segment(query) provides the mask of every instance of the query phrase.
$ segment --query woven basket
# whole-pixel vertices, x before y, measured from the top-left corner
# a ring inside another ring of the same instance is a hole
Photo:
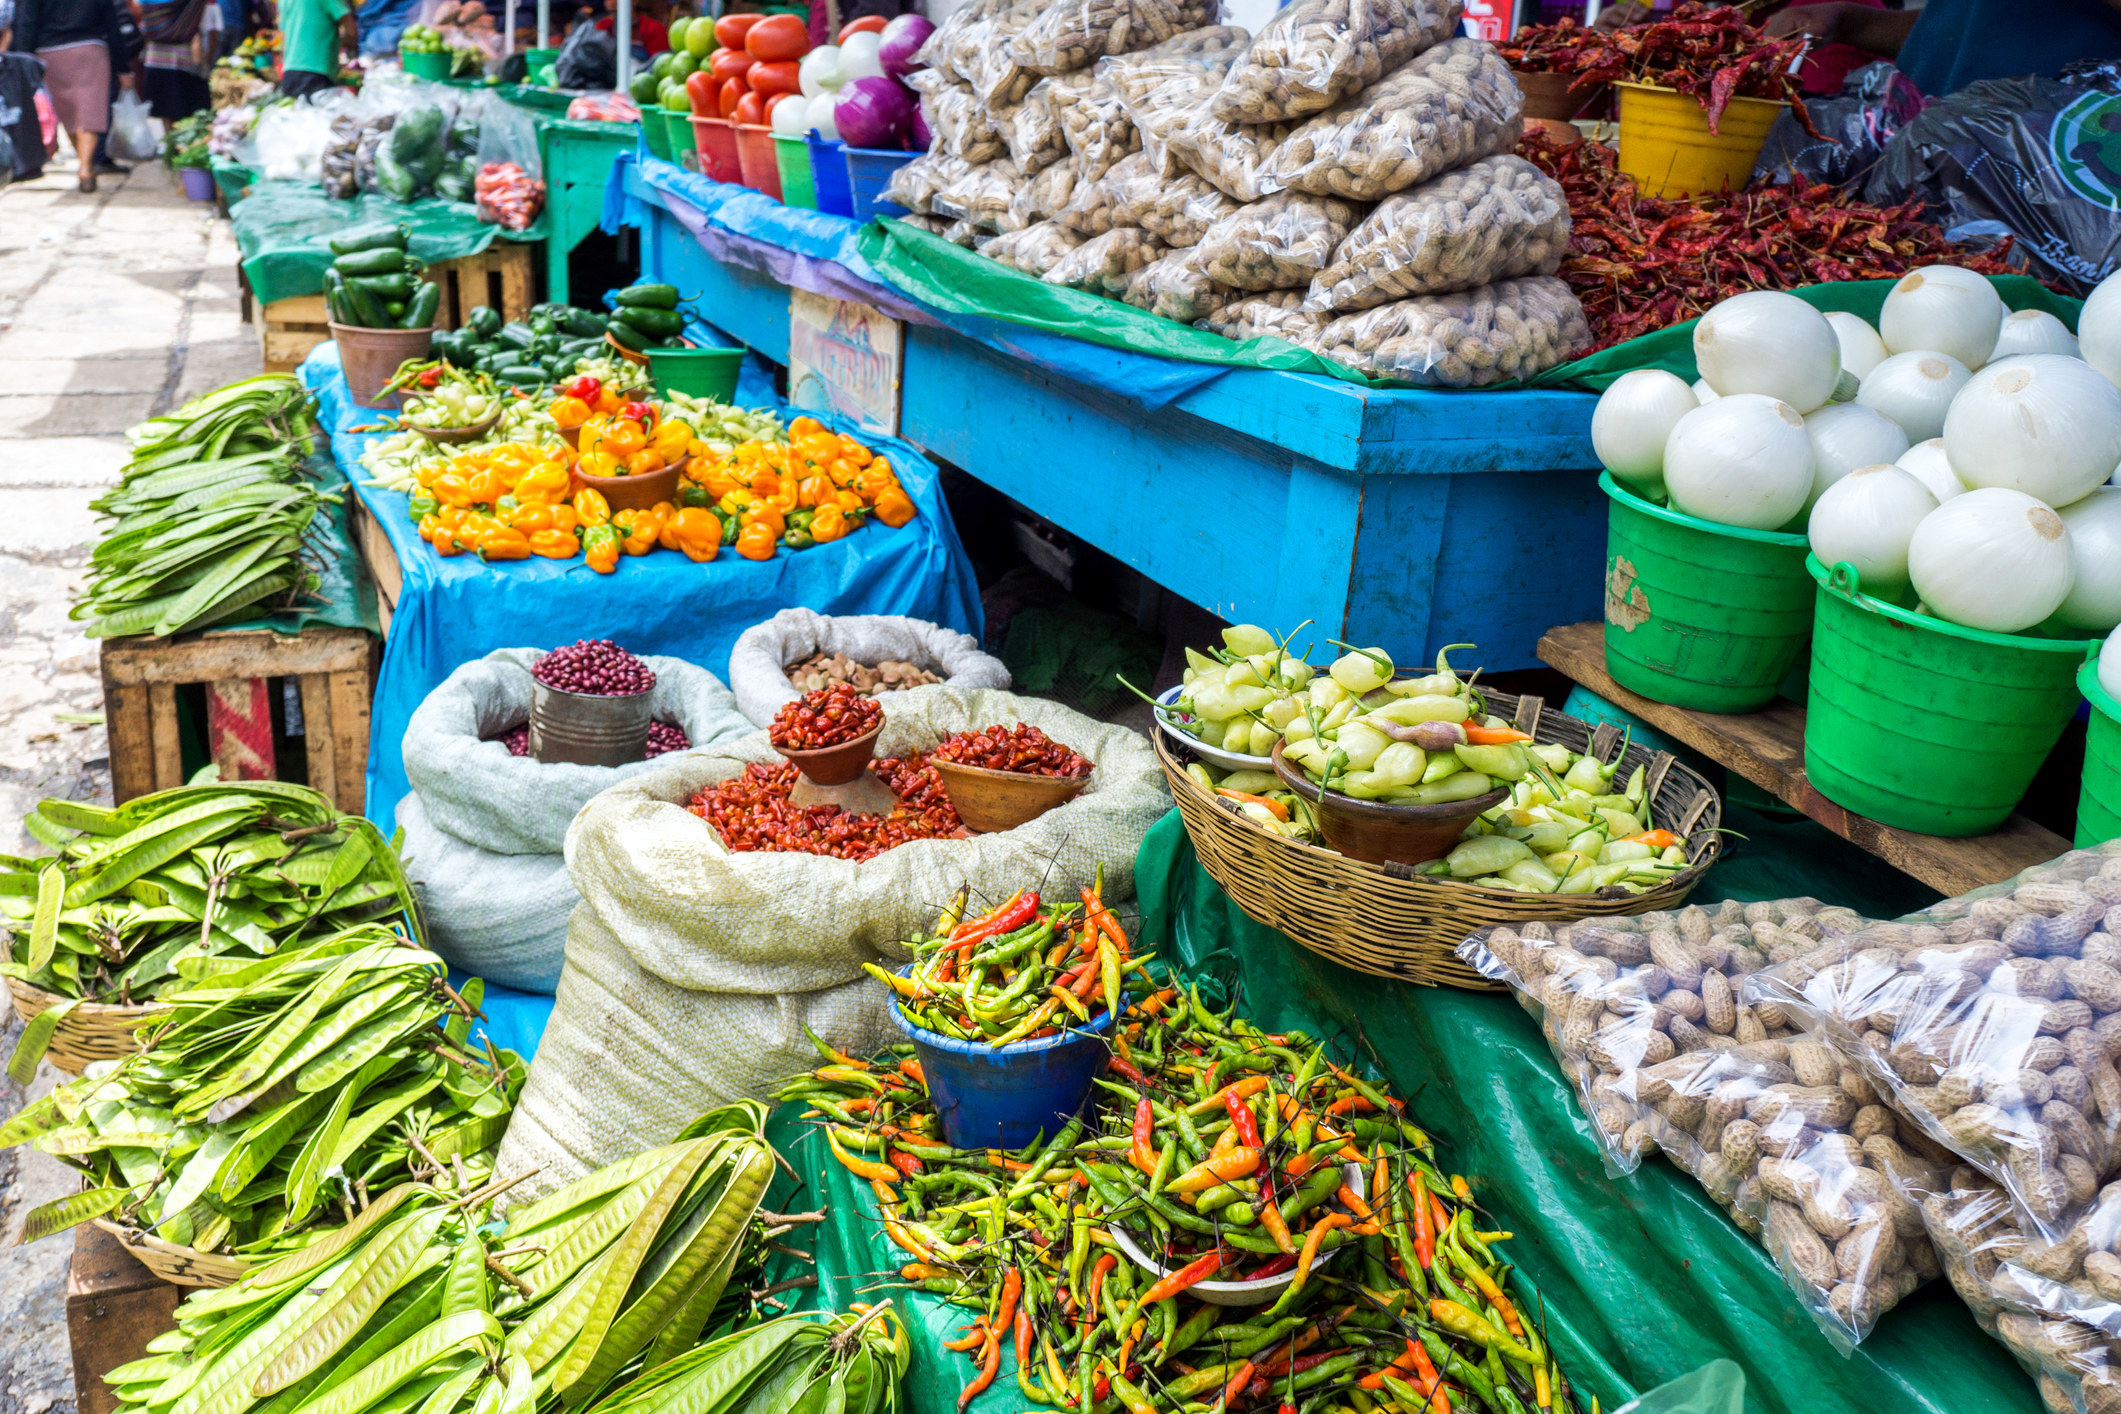
[[[136,1033],[138,1025],[160,1008],[149,1005],[115,1005],[85,1002],[77,1006],[59,1023],[44,1057],[63,1073],[78,1076],[90,1062],[120,1059],[140,1049]],[[24,1025],[37,1016],[65,999],[11,977],[6,979],[16,1017]]]
[[[126,1251],[163,1281],[179,1286],[222,1287],[235,1283],[247,1269],[247,1264],[238,1259],[221,1256],[174,1244],[137,1229],[124,1226],[104,1218],[96,1218],[93,1225],[115,1238]]]
[[[1629,743],[1617,778],[1624,781],[1638,765],[1645,768],[1653,824],[1688,839],[1689,867],[1649,892],[1633,894],[1615,888],[1588,895],[1535,895],[1420,875],[1409,865],[1370,865],[1266,830],[1184,773],[1186,754],[1160,730],[1155,733],[1156,750],[1201,865],[1250,918],[1347,967],[1373,975],[1474,990],[1502,990],[1459,961],[1454,950],[1467,935],[1486,925],[1541,920],[1564,922],[1591,916],[1632,914],[1678,907],[1721,851],[1721,799],[1705,781],[1671,756]],[[1623,733],[1609,723],[1598,727],[1544,707],[1542,698],[1486,691],[1489,713],[1507,717],[1535,738],[1610,761]]]

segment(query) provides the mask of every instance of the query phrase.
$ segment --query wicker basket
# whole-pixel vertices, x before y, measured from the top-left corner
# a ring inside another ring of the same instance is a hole
[[[179,1286],[220,1287],[231,1285],[246,1272],[247,1264],[238,1259],[208,1253],[171,1243],[135,1228],[127,1227],[103,1218],[96,1218],[93,1225],[115,1238],[126,1251],[163,1281]]]
[[[1420,875],[1407,865],[1370,865],[1267,830],[1195,782],[1184,770],[1183,752],[1159,729],[1154,744],[1202,867],[1250,918],[1345,966],[1373,975],[1474,990],[1502,990],[1459,961],[1454,950],[1469,933],[1491,924],[1629,914],[1678,907],[1721,851],[1721,801],[1711,786],[1669,754],[1627,745],[1620,778],[1643,766],[1654,824],[1688,839],[1689,867],[1649,892],[1634,895],[1615,888],[1588,895],[1536,895]],[[1538,741],[1558,743],[1608,762],[1622,737],[1620,729],[1545,710],[1542,698],[1486,692],[1490,713],[1509,717]]]
[[[120,1059],[140,1049],[136,1033],[138,1026],[160,1008],[150,1005],[115,1005],[85,1002],[75,1007],[58,1025],[44,1057],[63,1073],[78,1076],[90,1062]],[[11,977],[7,982],[17,1020],[25,1025],[35,1017],[65,999]]]

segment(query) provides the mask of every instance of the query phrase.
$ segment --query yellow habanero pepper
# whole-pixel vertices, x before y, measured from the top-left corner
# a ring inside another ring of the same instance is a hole
[[[649,440],[649,446],[659,453],[666,463],[674,461],[684,454],[689,445],[694,439],[693,429],[683,421],[672,420],[659,425]]]
[[[838,505],[829,503],[817,508],[810,525],[810,533],[817,543],[828,543],[844,537],[850,529]]]
[[[578,525],[591,528],[609,523],[611,514],[608,502],[603,495],[592,488],[585,487],[575,493],[573,503]]]
[[[675,511],[665,522],[659,539],[664,547],[680,551],[695,563],[710,561],[718,554],[723,534],[722,522],[709,511],[699,507],[686,507]]]
[[[605,477],[617,476],[626,474],[618,457],[609,451],[601,450],[583,454],[578,464],[583,475]]]

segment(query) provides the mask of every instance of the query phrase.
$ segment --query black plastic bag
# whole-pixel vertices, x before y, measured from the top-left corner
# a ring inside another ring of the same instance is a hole
[[[1754,180],[1787,183],[1793,170],[1809,182],[1846,186],[1861,182],[1883,154],[1887,142],[1923,108],[1921,92],[1889,62],[1879,61],[1849,72],[1836,96],[1808,98],[1805,106],[1822,138],[1810,136],[1787,109],[1775,120],[1756,162]]]
[[[1916,193],[1951,239],[1972,243],[2013,235],[2036,275],[2057,279],[2082,296],[2121,264],[2121,95],[2041,77],[1982,80],[1930,104],[1895,135],[1864,183],[1864,200],[1893,205]]]
[[[554,64],[554,87],[571,90],[606,91],[616,88],[616,46],[611,35],[585,22],[577,24],[568,35]]]

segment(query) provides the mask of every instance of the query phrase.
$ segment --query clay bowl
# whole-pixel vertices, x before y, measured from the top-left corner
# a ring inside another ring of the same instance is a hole
[[[612,510],[629,509],[647,509],[661,502],[675,502],[678,484],[687,461],[682,460],[657,472],[636,475],[604,477],[582,473],[577,462],[571,467],[570,474],[574,491],[588,486],[601,493]]]
[[[1448,854],[1472,820],[1508,797],[1507,790],[1497,789],[1467,800],[1433,805],[1410,805],[1361,800],[1334,792],[1323,791],[1299,769],[1284,760],[1282,743],[1277,742],[1273,752],[1273,769],[1288,788],[1316,806],[1324,844],[1347,857],[1369,863],[1423,864]]]
[[[480,422],[459,427],[434,429],[419,427],[413,428],[433,445],[452,445],[466,443],[482,437],[496,425],[501,415],[499,410]]]
[[[880,721],[870,731],[853,740],[829,747],[801,750],[774,748],[814,784],[827,787],[844,785],[856,780],[867,767],[872,758],[884,724]]]
[[[1048,777],[976,767],[930,758],[963,825],[977,833],[998,832],[1016,828],[1073,799],[1087,787],[1090,778]]]
[[[1573,119],[1592,106],[1607,90],[1605,83],[1587,84],[1571,91],[1577,75],[1539,72],[1513,72],[1524,95],[1524,114],[1526,118],[1566,121]]]
[[[644,368],[649,364],[646,354],[629,348],[607,332],[604,341],[624,360]]]

